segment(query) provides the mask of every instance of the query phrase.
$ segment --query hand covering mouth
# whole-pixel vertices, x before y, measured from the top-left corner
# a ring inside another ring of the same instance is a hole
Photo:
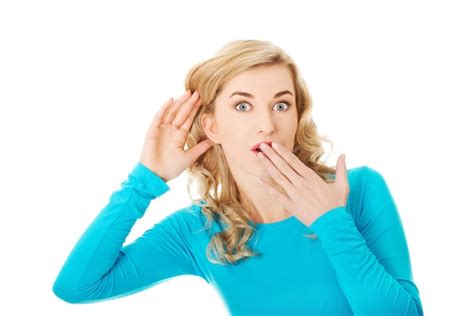
[[[271,147],[272,143],[271,141],[262,141],[264,142],[260,142],[253,146],[250,150],[253,151],[261,151],[260,147],[259,149],[261,143],[265,143],[269,146]]]

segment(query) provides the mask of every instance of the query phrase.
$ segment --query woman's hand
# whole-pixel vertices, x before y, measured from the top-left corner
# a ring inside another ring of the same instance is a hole
[[[195,116],[201,104],[200,96],[196,90],[192,95],[188,91],[174,101],[172,97],[164,104],[154,118],[147,133],[140,157],[140,162],[162,178],[166,182],[178,176],[196,160],[201,155],[213,145],[212,141],[207,139],[202,141],[186,151],[184,149],[184,145]]]
[[[348,195],[350,190],[347,175],[347,171],[345,163],[345,155],[339,156],[336,168],[336,175],[335,182],[328,184],[316,173],[300,161],[295,155],[280,144],[273,142],[271,147],[265,145],[260,147],[263,153],[258,153],[259,158],[271,176],[285,191],[286,195],[281,193],[264,180],[260,178],[257,179],[268,191],[271,195],[280,200],[286,209],[293,214],[304,224],[308,227],[319,217],[333,208],[346,205]]]

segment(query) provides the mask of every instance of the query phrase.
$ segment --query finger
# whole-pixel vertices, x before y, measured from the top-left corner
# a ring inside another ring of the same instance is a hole
[[[257,178],[258,181],[262,186],[265,189],[272,195],[278,199],[283,205],[287,210],[292,208],[290,204],[291,204],[291,200],[284,194],[280,192],[274,188],[263,179],[261,178]]]
[[[173,97],[170,97],[162,106],[158,112],[155,115],[150,126],[150,128],[156,127],[157,126],[161,124],[161,120],[163,116],[166,112],[170,105],[173,104]]]
[[[195,106],[194,106],[192,111],[188,116],[186,120],[181,126],[181,128],[187,131],[189,131],[189,130],[191,126],[194,121],[195,116],[198,111],[199,110],[202,103],[200,98],[195,102]]]
[[[190,90],[187,90],[184,94],[177,98],[174,102],[168,109],[162,121],[163,124],[171,124],[169,123],[173,120],[176,111],[179,107],[186,99],[190,97]]]
[[[301,177],[307,179],[309,179],[309,175],[310,175],[309,171],[313,171],[309,168],[295,155],[281,144],[274,142],[272,142],[272,148],[281,158],[285,160],[288,165]]]
[[[297,173],[292,168],[276,151],[270,147],[265,145],[260,147],[271,162],[276,166],[277,171],[288,179],[293,186],[298,186],[302,183],[303,177]]]
[[[260,159],[271,176],[277,183],[289,193],[291,192],[294,187],[294,185],[277,169],[265,154],[261,152],[257,154],[259,158]]]
[[[182,105],[172,122],[172,125],[179,127],[183,124],[183,123],[188,117],[192,111],[196,107],[196,103],[198,102],[200,98],[196,90],[193,95]]]
[[[162,121],[163,124],[170,124],[170,123],[174,118],[176,114],[176,111],[179,109],[183,102],[185,102],[191,95],[189,89],[186,93],[180,96],[169,109],[164,117]]]
[[[336,167],[336,177],[335,182],[339,185],[349,188],[349,185],[347,175],[347,169],[345,161],[345,154],[339,156]]]

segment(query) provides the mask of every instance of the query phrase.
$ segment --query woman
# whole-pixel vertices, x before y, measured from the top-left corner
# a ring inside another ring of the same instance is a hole
[[[170,98],[156,115],[148,131],[139,161],[119,190],[113,193],[108,204],[90,225],[68,257],[53,286],[55,295],[70,303],[88,303],[129,295],[180,275],[194,275],[202,278],[217,289],[230,313],[235,315],[304,314],[345,315],[424,315],[419,292],[413,280],[407,243],[397,208],[383,176],[367,165],[346,170],[345,159],[340,155],[335,169],[318,161],[324,153],[320,137],[312,118],[312,102],[305,83],[293,60],[280,47],[265,41],[241,40],[228,43],[212,58],[193,66],[186,79],[186,93],[176,100]],[[185,169],[198,184],[200,199],[192,200],[192,204],[169,215],[127,246],[124,241],[137,219],[142,217],[151,200],[164,194],[169,188],[166,182],[179,176]]]

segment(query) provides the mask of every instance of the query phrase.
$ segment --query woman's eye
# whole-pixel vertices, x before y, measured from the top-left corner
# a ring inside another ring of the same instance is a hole
[[[291,107],[289,106],[291,105],[287,102],[279,102],[274,106],[276,107],[278,106],[281,110],[282,106],[279,106],[282,104],[286,105],[287,108]],[[240,106],[240,105],[247,104],[249,103],[243,102],[239,102],[233,107],[235,108],[239,107],[241,109],[243,108],[241,107]],[[240,111],[239,109],[238,111]],[[244,110],[243,112],[245,112]]]
[[[241,102],[243,103],[239,103],[234,107],[240,107],[241,110],[243,108],[241,107],[240,106],[247,103]],[[240,110],[239,109],[239,111],[240,111]],[[245,111],[244,110],[244,112],[245,112]]]

